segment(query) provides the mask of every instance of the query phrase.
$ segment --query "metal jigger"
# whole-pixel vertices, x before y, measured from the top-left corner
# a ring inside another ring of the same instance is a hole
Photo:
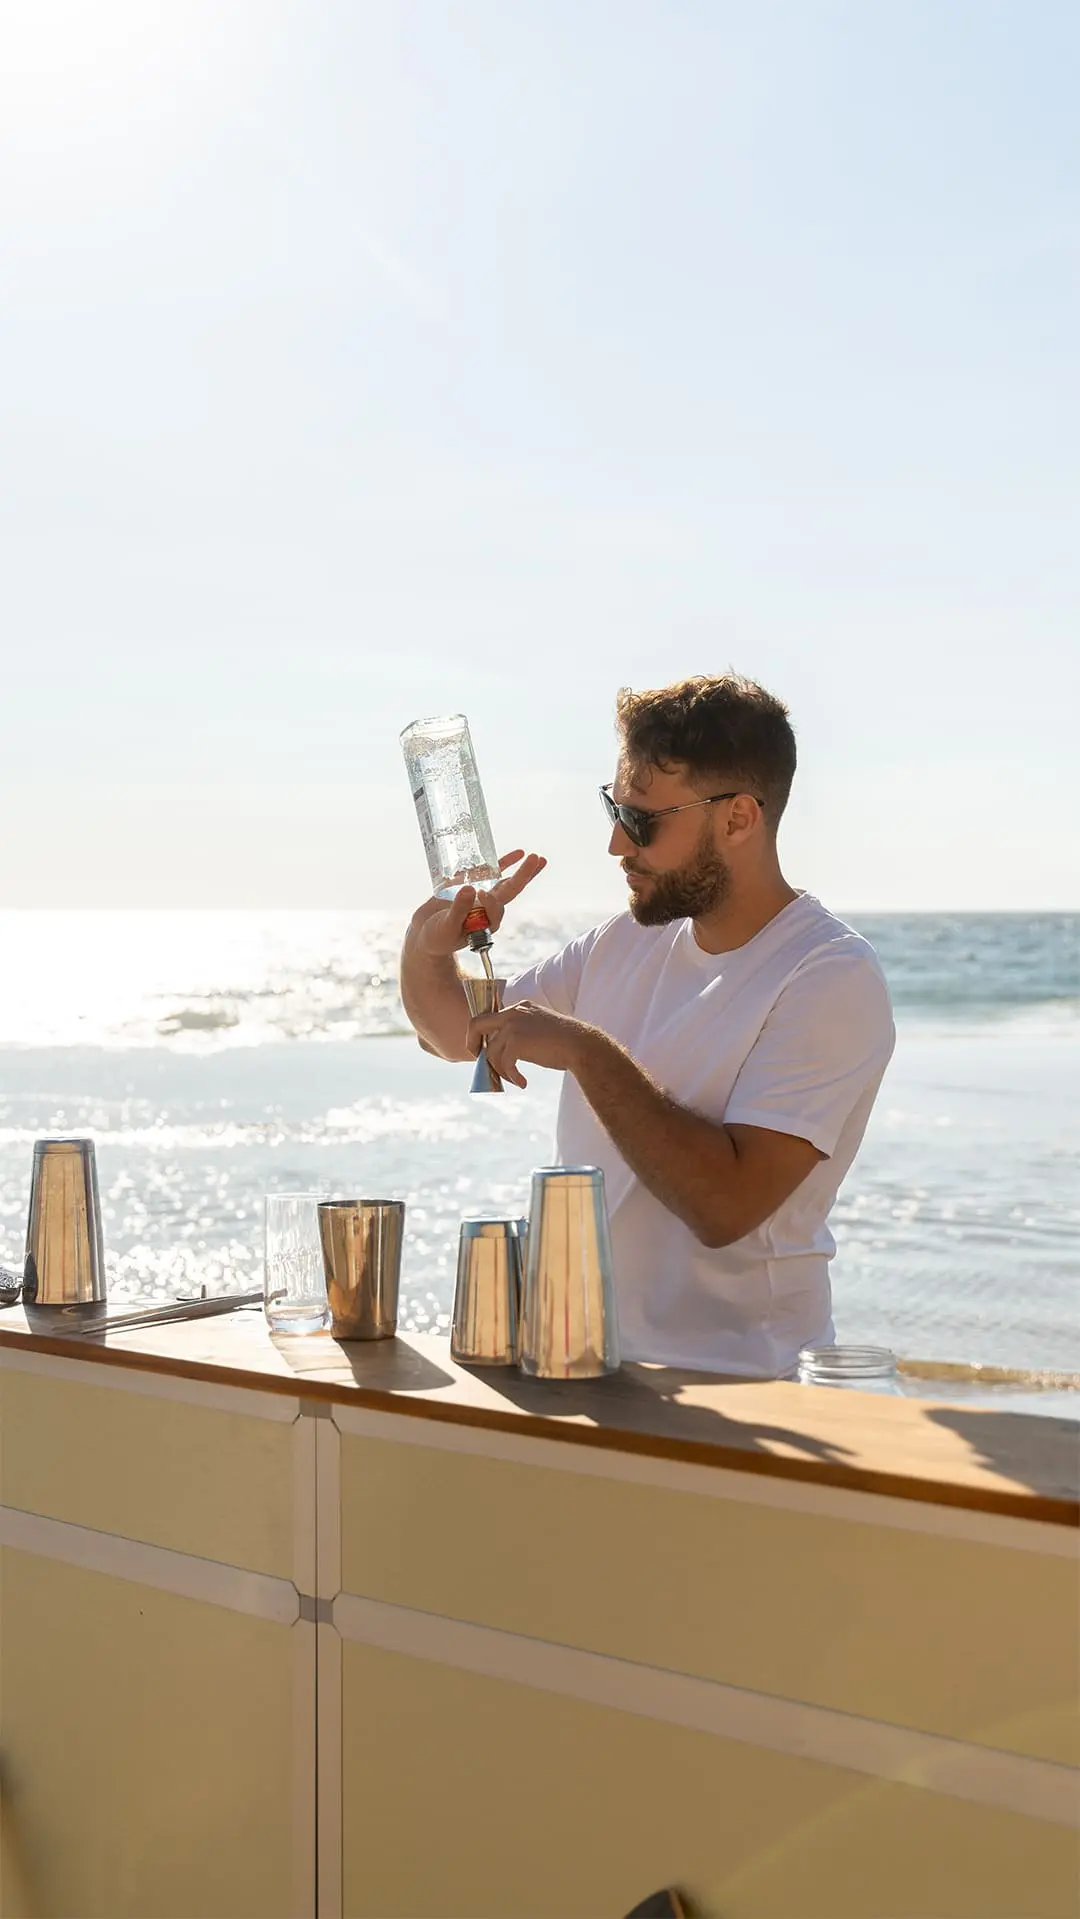
[[[477,1017],[501,1010],[501,994],[505,981],[497,979],[460,973],[461,980],[472,1016]],[[502,1079],[489,1063],[486,1048],[482,1046],[477,1058],[470,1088],[472,1093],[489,1092],[501,1093],[504,1089]]]
[[[43,1307],[90,1306],[107,1298],[101,1217],[94,1145],[87,1137],[38,1139],[34,1148],[22,1294],[27,1305]]]

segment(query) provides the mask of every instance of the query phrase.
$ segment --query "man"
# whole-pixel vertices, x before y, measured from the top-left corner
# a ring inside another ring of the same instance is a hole
[[[620,749],[614,784],[601,792],[612,830],[608,852],[621,861],[630,892],[629,909],[507,984],[502,1013],[471,1021],[452,956],[467,943],[462,924],[478,896],[466,886],[451,904],[430,900],[414,915],[402,953],[404,1007],[423,1044],[449,1060],[473,1058],[485,1038],[492,1065],[513,1084],[525,1086],[522,1062],[565,1072],[556,1140],[559,1162],[599,1164],[605,1171],[621,1337],[625,1357],[761,1378],[791,1373],[801,1346],[832,1339],[827,1216],[860,1142],[895,1039],[887,987],[871,946],[810,895],[790,887],[779,866],[776,837],[797,762],[794,736],[782,702],[746,679],[699,677],[658,691],[618,695]],[[508,875],[480,898],[493,927],[545,862],[517,851],[500,862]]]

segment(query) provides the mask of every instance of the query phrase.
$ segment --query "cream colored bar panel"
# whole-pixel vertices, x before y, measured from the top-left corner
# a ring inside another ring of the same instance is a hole
[[[341,1439],[343,1589],[351,1593],[883,1721],[1063,1763],[1077,1763],[1080,1573],[1076,1562],[769,1506],[713,1498],[346,1434]]]
[[[289,1625],[300,1616],[301,1599],[295,1585],[289,1580],[170,1550],[12,1508],[0,1507],[0,1545],[149,1587]]]
[[[661,1669],[341,1594],[333,1605],[333,1620],[344,1639],[523,1685],[734,1741],[909,1785],[1054,1824],[1080,1828],[1080,1773],[1075,1768],[885,1723]]]
[[[106,1369],[87,1360],[78,1372],[61,1361],[62,1374],[5,1366],[0,1373],[0,1503],[6,1506],[287,1579],[295,1569],[294,1436],[298,1402],[289,1400],[291,1422],[158,1391],[154,1373],[139,1375],[146,1390],[112,1389],[99,1377]],[[239,1405],[257,1395],[232,1394]]]
[[[18,1899],[32,1919],[309,1919],[313,1909],[314,1786],[310,1726],[314,1681],[315,1627],[298,1623],[290,1627],[8,1548],[0,1556],[4,1665],[0,1731],[5,1773],[5,1857],[16,1862]]]
[[[677,1493],[697,1492],[704,1496],[903,1530],[934,1534],[1074,1560],[1080,1559],[1080,1529],[1072,1525],[998,1514],[969,1507],[823,1485],[808,1480],[602,1447],[586,1447],[564,1438],[523,1436],[487,1427],[407,1418],[338,1403],[332,1409],[339,1431],[356,1436],[574,1473],[581,1476],[652,1486]]]
[[[343,1644],[344,1916],[355,1919],[616,1919],[661,1885],[680,1887],[703,1919],[1056,1919],[1076,1919],[1077,1834],[1017,1815],[667,1724],[347,1641]]]
[[[156,1370],[152,1363],[119,1366],[111,1360],[112,1346],[76,1340],[71,1349],[75,1357],[39,1352],[26,1341],[13,1344],[0,1340],[0,1376],[8,1370],[89,1385],[99,1385],[108,1390],[153,1396],[287,1424],[296,1418],[299,1404],[292,1395],[262,1390],[258,1384],[239,1386],[211,1381],[200,1372],[168,1373]]]

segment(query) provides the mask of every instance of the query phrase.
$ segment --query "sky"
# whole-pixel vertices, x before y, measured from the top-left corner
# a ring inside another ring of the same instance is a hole
[[[6,0],[0,20],[0,903],[10,906],[407,907],[426,893],[426,871],[397,736],[419,714],[468,713],[497,839],[549,855],[536,906],[618,901],[596,787],[613,773],[615,690],[735,667],[784,697],[797,729],[801,764],[780,844],[787,877],[848,911],[1080,907],[1080,541],[1078,537],[1080,154],[1075,128],[1080,12],[1066,0],[158,0]]]

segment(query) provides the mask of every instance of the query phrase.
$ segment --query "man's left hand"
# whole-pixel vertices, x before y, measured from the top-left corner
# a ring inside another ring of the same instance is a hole
[[[468,1028],[468,1044],[475,1054],[484,1040],[490,1065],[501,1077],[522,1088],[528,1084],[519,1067],[520,1061],[556,1070],[574,1072],[589,1041],[597,1037],[595,1030],[582,1022],[524,1001],[505,1011],[473,1018]]]

